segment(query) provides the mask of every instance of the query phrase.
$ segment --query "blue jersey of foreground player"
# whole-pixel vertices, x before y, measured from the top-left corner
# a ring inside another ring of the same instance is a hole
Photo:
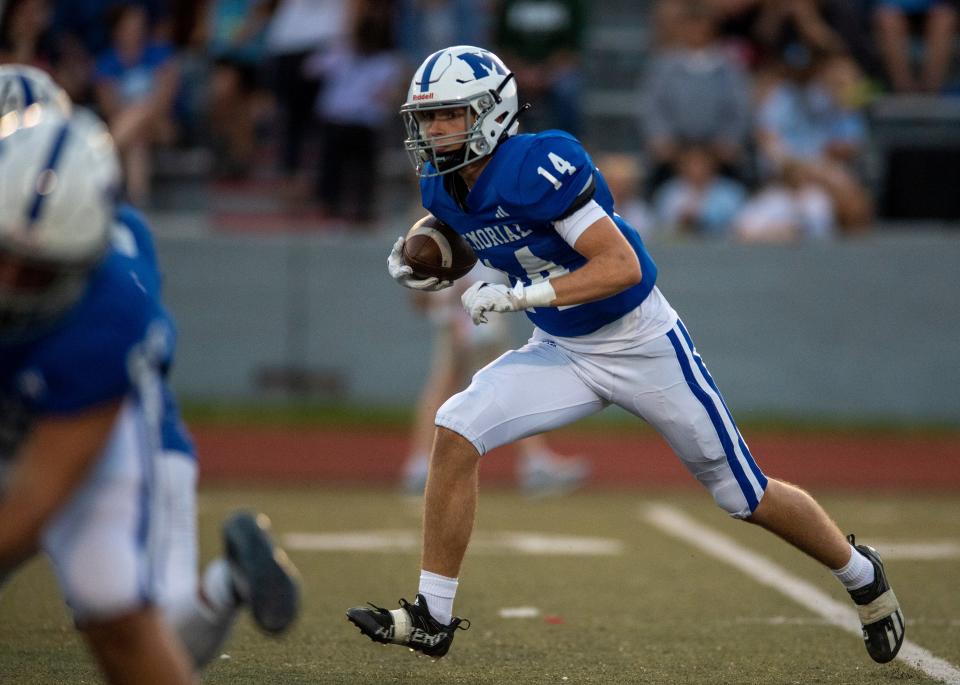
[[[606,183],[579,141],[562,131],[546,131],[541,133],[512,136],[501,144],[461,205],[451,194],[451,175],[427,177],[421,180],[422,204],[432,214],[451,226],[466,239],[482,262],[507,274],[514,284],[518,281],[528,284],[576,270],[587,261],[559,235],[551,222],[567,217],[592,199],[609,215],[636,252],[642,272],[642,282],[613,296],[593,302],[563,308],[547,307],[528,310],[527,315],[535,325],[550,334],[568,337],[586,335],[618,319],[641,304],[655,285],[656,267],[636,230],[614,213],[613,200]]]
[[[127,258],[129,267],[149,294],[159,303],[161,302],[161,290],[162,280],[152,235],[143,216],[130,205],[122,204],[118,208],[114,229],[113,240],[114,249],[120,252]],[[161,428],[162,447],[166,451],[176,452],[196,458],[195,449],[190,435],[182,420],[174,395],[165,379],[173,360],[173,349],[162,370],[164,381],[162,385],[163,405],[163,414]],[[174,327],[172,319],[160,304],[171,329]]]
[[[71,414],[133,394],[144,406],[148,420],[156,423],[164,448],[192,453],[192,446],[163,378],[172,361],[175,334],[173,322],[158,300],[160,280],[151,238],[142,218],[127,207],[118,211],[113,244],[101,265],[95,270],[81,299],[55,323],[29,337],[6,340],[0,335],[0,457],[12,457],[35,417]]]

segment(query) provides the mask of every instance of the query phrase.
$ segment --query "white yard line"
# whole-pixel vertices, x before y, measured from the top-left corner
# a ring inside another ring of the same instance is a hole
[[[833,625],[861,637],[861,626],[852,605],[836,601],[811,584],[797,577],[768,559],[742,546],[733,540],[701,524],[674,507],[658,504],[647,507],[642,513],[644,519],[659,529],[731,565],[760,583],[775,589]],[[960,685],[960,669],[946,660],[941,659],[909,640],[905,640],[897,658],[907,664],[935,679],[951,685]]]
[[[500,531],[487,533],[477,533],[471,542],[471,554],[504,554],[578,556],[613,556],[621,554],[624,546],[622,540],[607,538],[549,534],[530,532]],[[353,552],[398,552],[417,553],[420,549],[421,534],[417,530],[398,529],[394,530],[376,530],[323,533],[294,532],[286,534],[283,539],[285,547],[290,550],[324,552],[348,551]]]
[[[960,542],[955,540],[921,541],[908,543],[898,542],[890,542],[882,541],[871,541],[871,546],[878,550],[884,560],[895,559],[924,560],[945,560],[960,559]]]

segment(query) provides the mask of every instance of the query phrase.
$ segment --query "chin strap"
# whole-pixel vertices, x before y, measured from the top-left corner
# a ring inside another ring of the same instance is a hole
[[[531,108],[531,103],[525,103],[519,107],[517,111],[506,124],[502,133],[497,142],[497,147],[509,137],[509,130],[518,120],[522,113]]]

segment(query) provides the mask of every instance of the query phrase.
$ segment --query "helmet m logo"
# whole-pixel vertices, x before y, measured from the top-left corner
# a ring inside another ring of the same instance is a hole
[[[483,52],[479,53],[464,53],[457,55],[458,59],[462,60],[470,66],[473,72],[474,78],[476,80],[495,74],[506,75],[506,71],[501,66],[489,53]],[[456,79],[461,83],[465,83],[467,81]]]

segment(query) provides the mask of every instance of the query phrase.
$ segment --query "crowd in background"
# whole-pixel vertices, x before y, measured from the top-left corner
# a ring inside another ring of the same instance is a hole
[[[377,222],[381,154],[387,147],[399,148],[402,134],[396,114],[413,70],[431,51],[453,44],[476,44],[493,48],[516,73],[522,99],[534,105],[523,117],[523,129],[561,128],[581,137],[586,134],[583,110],[585,43],[591,24],[587,0],[14,0],[0,0],[0,61],[32,64],[49,71],[77,102],[93,107],[108,121],[122,155],[129,198],[146,206],[150,201],[153,153],[160,146],[204,147],[212,152],[214,177],[232,179],[273,172],[285,202],[318,206],[323,216],[367,226]],[[863,153],[869,135],[864,109],[879,92],[948,94],[957,30],[957,5],[951,0],[651,0],[637,17],[651,25],[648,58],[638,78],[636,99],[642,155],[613,150],[601,139],[585,139],[616,195],[620,211],[646,234],[718,236],[749,240],[790,240],[864,231],[874,219],[873,199],[863,178]]]

